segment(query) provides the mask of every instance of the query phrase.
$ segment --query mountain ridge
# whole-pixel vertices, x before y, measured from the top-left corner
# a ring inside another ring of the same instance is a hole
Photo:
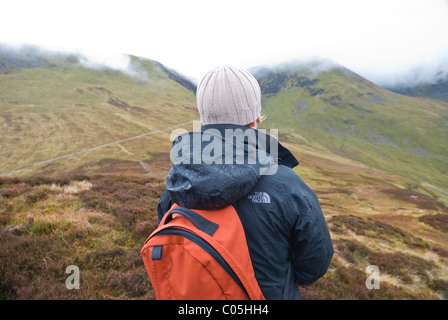
[[[128,61],[128,66],[125,68],[116,67],[92,62],[85,56],[79,53],[68,53],[52,51],[48,51],[36,46],[30,45],[24,45],[18,48],[11,47],[0,43],[0,74],[5,74],[18,73],[21,69],[40,68],[77,68],[82,67],[94,69],[112,70],[116,72],[122,72],[129,73],[134,76],[138,76],[135,72],[144,65],[144,61],[155,65],[171,79],[195,93],[196,85],[193,80],[172,69],[165,66],[159,62],[148,58],[139,57],[128,54],[123,55]]]
[[[426,82],[415,85],[404,85],[386,86],[387,89],[401,94],[410,96],[415,97],[423,97],[440,100],[448,102],[448,79],[439,79],[434,82]]]

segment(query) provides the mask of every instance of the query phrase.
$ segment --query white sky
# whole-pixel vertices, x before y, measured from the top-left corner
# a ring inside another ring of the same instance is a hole
[[[223,1],[203,0],[165,0],[159,1],[129,0],[123,1],[75,0],[2,0],[0,19],[0,43],[25,43],[36,44],[48,49],[81,52],[96,60],[116,65],[121,63],[120,56],[123,52],[156,60],[186,75],[199,80],[209,69],[224,63],[235,64],[246,68],[314,55],[329,58],[376,82],[385,82],[417,65],[429,68],[444,63],[448,69],[448,0],[281,0],[227,0]]]

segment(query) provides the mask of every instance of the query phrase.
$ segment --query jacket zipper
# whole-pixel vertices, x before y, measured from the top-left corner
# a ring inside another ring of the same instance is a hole
[[[171,228],[166,229],[162,230],[153,236],[162,235],[176,235],[183,236],[197,245],[210,255],[214,259],[231,277],[239,286],[248,297],[249,296],[244,286],[234,271],[217,250],[206,241],[200,237],[195,234],[183,229]]]

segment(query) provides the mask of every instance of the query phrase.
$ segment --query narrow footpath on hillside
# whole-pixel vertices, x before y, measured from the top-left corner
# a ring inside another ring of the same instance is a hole
[[[83,153],[95,150],[109,146],[117,144],[121,147],[124,152],[125,150],[129,153],[123,146],[119,145],[120,143],[140,138],[146,136],[158,133],[188,124],[193,122],[193,120],[168,127],[154,131],[145,133],[135,136],[115,141],[94,147],[74,152],[64,155],[49,159],[37,162],[0,174],[0,176],[7,176],[25,169],[47,163],[66,158],[71,157]],[[148,169],[146,165],[139,160],[140,165],[148,172]]]

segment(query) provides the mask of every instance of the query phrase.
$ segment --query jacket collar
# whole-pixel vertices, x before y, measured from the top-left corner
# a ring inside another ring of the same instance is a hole
[[[258,138],[262,135],[266,135],[265,139],[266,143],[266,151],[270,154],[271,144],[272,142],[277,143],[278,147],[277,154],[278,152],[278,164],[286,166],[290,168],[293,168],[299,165],[299,161],[295,157],[290,150],[285,147],[273,137],[258,130],[244,126],[235,124],[211,124],[207,125],[203,125],[201,128],[202,132],[208,129],[212,128],[218,130],[224,137],[226,129],[230,129],[234,130],[236,129],[240,129],[244,131],[249,130],[255,130]]]

